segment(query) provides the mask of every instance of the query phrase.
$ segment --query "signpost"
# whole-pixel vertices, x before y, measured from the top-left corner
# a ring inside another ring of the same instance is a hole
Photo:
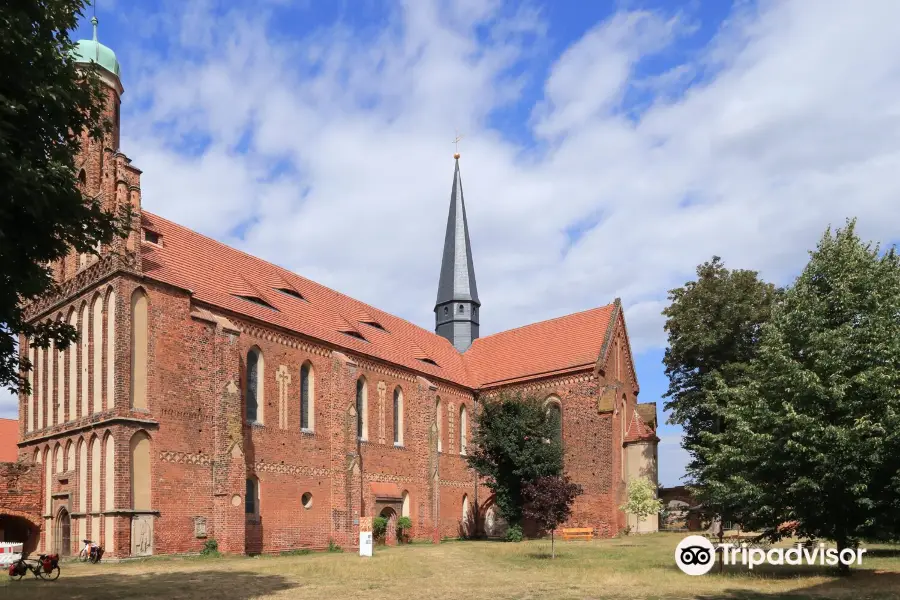
[[[373,552],[373,519],[370,515],[369,517],[360,517],[359,528],[360,542],[359,546],[360,556],[364,556],[371,557]]]

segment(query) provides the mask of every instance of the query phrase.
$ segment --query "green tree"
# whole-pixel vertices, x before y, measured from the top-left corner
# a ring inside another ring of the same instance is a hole
[[[634,515],[637,519],[637,531],[640,532],[640,525],[643,520],[651,515],[658,514],[662,509],[662,501],[657,498],[657,488],[647,477],[640,477],[631,480],[628,485],[627,492],[627,500],[625,504],[619,508],[627,513]]]
[[[475,426],[472,438],[473,449],[467,457],[468,465],[486,479],[485,484],[495,494],[497,509],[510,526],[521,524],[524,502],[522,494],[523,485],[544,476],[553,476],[562,474],[563,449],[556,433],[556,421],[548,412],[539,398],[520,395],[503,394],[495,398],[489,398],[480,403],[479,410],[475,416]]]
[[[524,503],[523,516],[532,520],[545,531],[551,531],[551,558],[555,558],[555,549],[554,530],[568,519],[571,514],[571,507],[577,496],[583,493],[582,486],[572,482],[566,475],[557,475],[540,477],[534,481],[525,484],[522,491]]]
[[[859,241],[853,220],[844,229],[825,233],[806,267],[774,311],[770,322],[763,327],[758,350],[745,378],[736,386],[720,380],[716,395],[722,397],[728,426],[716,450],[705,452],[710,499],[735,510],[744,526],[765,531],[775,540],[779,537],[778,524],[797,520],[799,536],[834,540],[840,548],[851,547],[863,537],[889,537],[897,534],[900,511],[900,261],[893,248],[884,254],[878,247]]]
[[[33,346],[48,348],[51,339],[59,349],[66,346],[77,337],[74,329],[65,323],[29,324],[23,321],[22,304],[54,291],[56,287],[47,264],[67,254],[71,248],[83,253],[94,253],[99,243],[108,243],[117,235],[126,235],[130,216],[105,213],[98,198],[85,198],[76,183],[75,160],[84,138],[101,139],[103,132],[101,85],[94,69],[77,67],[70,55],[74,45],[69,36],[86,4],[81,0],[10,1],[0,4],[0,57],[4,76],[0,77],[0,385],[15,390],[28,383],[21,375],[15,337],[20,334],[33,339]],[[21,368],[29,370],[32,366],[25,360]]]
[[[744,378],[748,364],[756,355],[760,328],[768,319],[780,292],[774,285],[760,280],[757,272],[748,270],[727,270],[718,256],[697,267],[697,281],[689,281],[683,286],[669,291],[670,305],[661,313],[666,317],[665,330],[669,337],[663,361],[669,380],[665,408],[671,412],[669,422],[683,427],[683,446],[691,456],[687,471],[700,488],[705,483],[703,454],[699,451],[707,445],[715,443],[715,438],[703,433],[722,431],[726,425],[722,419],[721,397],[714,394],[716,382],[736,383]]]

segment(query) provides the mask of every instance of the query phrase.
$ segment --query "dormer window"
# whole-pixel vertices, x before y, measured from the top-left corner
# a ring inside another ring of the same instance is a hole
[[[157,245],[161,245],[161,237],[159,233],[147,229],[143,229],[143,238],[145,242],[151,243]]]

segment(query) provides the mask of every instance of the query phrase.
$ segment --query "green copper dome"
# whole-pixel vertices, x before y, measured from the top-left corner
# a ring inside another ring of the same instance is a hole
[[[102,44],[97,41],[97,20],[94,16],[91,21],[93,25],[94,35],[92,40],[82,40],[78,41],[72,55],[77,62],[86,63],[94,62],[108,71],[120,78],[120,66],[112,49]]]

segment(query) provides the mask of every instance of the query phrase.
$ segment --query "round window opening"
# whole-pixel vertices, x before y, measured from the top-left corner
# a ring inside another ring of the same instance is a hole
[[[302,504],[305,509],[311,509],[313,501],[311,493],[307,492],[302,495],[301,500]]]

